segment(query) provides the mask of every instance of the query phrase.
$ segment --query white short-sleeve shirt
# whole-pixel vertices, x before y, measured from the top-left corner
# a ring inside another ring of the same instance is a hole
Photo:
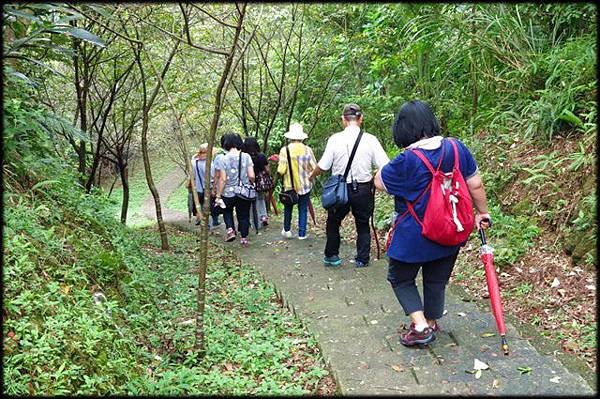
[[[369,182],[373,177],[372,169],[379,169],[389,162],[389,159],[378,139],[369,133],[364,132],[359,144],[349,172],[346,181],[349,184],[353,179],[360,183]],[[318,164],[319,168],[323,170],[331,170],[331,175],[343,175],[353,147],[360,131],[358,126],[352,125],[345,128],[344,131],[333,134],[328,140],[325,150]]]

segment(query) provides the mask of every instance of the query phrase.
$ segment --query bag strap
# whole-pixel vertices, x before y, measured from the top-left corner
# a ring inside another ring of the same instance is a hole
[[[347,176],[350,170],[352,162],[356,152],[358,146],[363,134],[363,130],[361,129],[355,143],[351,153],[343,176],[344,182],[345,184]]]
[[[202,188],[202,192],[204,192],[204,188],[202,180],[202,175],[201,177],[200,172],[198,167],[198,163],[199,159],[196,159],[195,161],[196,173],[198,174],[201,187]]]
[[[288,167],[290,175],[291,186],[295,191],[294,183],[294,179],[292,166],[291,161],[291,157],[289,149],[289,144],[286,148],[287,155]]]
[[[457,145],[455,141],[451,139],[449,139],[450,143],[452,144],[455,160],[454,165],[454,169],[459,169],[460,165],[460,163]]]
[[[411,150],[425,165],[427,168],[432,174],[432,176],[435,172],[440,170],[442,162],[444,158],[445,153],[445,149],[443,143],[443,139],[440,145],[440,146],[442,150],[438,163],[437,167],[434,171],[433,167],[427,158],[422,151],[422,150],[416,148]],[[455,157],[457,153],[455,151]],[[456,163],[456,158],[455,161]]]
[[[241,157],[242,152],[240,151],[239,155],[238,170],[238,185],[241,185]]]

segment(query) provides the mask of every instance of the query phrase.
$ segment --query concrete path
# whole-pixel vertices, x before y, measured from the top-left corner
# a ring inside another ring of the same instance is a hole
[[[348,261],[354,257],[354,246],[343,242],[340,255],[345,262],[337,268],[325,267],[321,261],[325,237],[310,233],[308,240],[282,239],[278,222],[274,221],[258,235],[251,231],[249,248],[242,248],[238,240],[228,244],[240,257],[248,267],[254,267],[274,286],[288,308],[297,314],[317,337],[322,353],[332,370],[342,394],[423,395],[451,394],[472,395],[593,395],[596,391],[579,375],[566,369],[555,356],[541,354],[522,336],[511,323],[506,324],[511,354],[505,357],[500,350],[498,336],[486,337],[484,333],[496,333],[495,323],[489,311],[480,310],[476,304],[462,301],[458,295],[447,291],[446,302],[447,314],[440,321],[441,329],[435,342],[425,348],[406,348],[399,343],[398,328],[400,324],[409,322],[400,307],[386,278],[387,264],[385,260],[374,261],[368,268],[357,269]],[[183,177],[174,172],[165,178],[159,185],[161,199],[164,204],[170,191],[174,190]],[[187,215],[167,210],[166,219],[188,229],[197,228],[187,222]],[[475,358],[489,365],[489,369],[482,371],[480,378],[465,371],[473,370]],[[222,239],[223,230],[211,232],[214,238]],[[528,367],[532,371],[521,373],[519,367]]]

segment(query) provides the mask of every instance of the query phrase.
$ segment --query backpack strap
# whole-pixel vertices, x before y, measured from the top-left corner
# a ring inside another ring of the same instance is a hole
[[[449,139],[449,140],[453,147],[454,157],[455,157],[454,164],[454,169],[459,169],[460,165],[458,150],[457,145],[454,140]]]

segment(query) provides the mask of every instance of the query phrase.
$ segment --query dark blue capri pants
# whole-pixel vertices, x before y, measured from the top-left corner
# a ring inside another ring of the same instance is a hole
[[[398,300],[406,314],[408,315],[416,311],[424,311],[424,316],[431,321],[442,317],[444,308],[445,293],[445,289],[455,264],[458,253],[458,250],[455,254],[439,259],[427,262],[415,263],[406,263],[390,258],[387,279],[390,283]],[[422,267],[424,300],[422,303],[415,281],[418,272]]]

